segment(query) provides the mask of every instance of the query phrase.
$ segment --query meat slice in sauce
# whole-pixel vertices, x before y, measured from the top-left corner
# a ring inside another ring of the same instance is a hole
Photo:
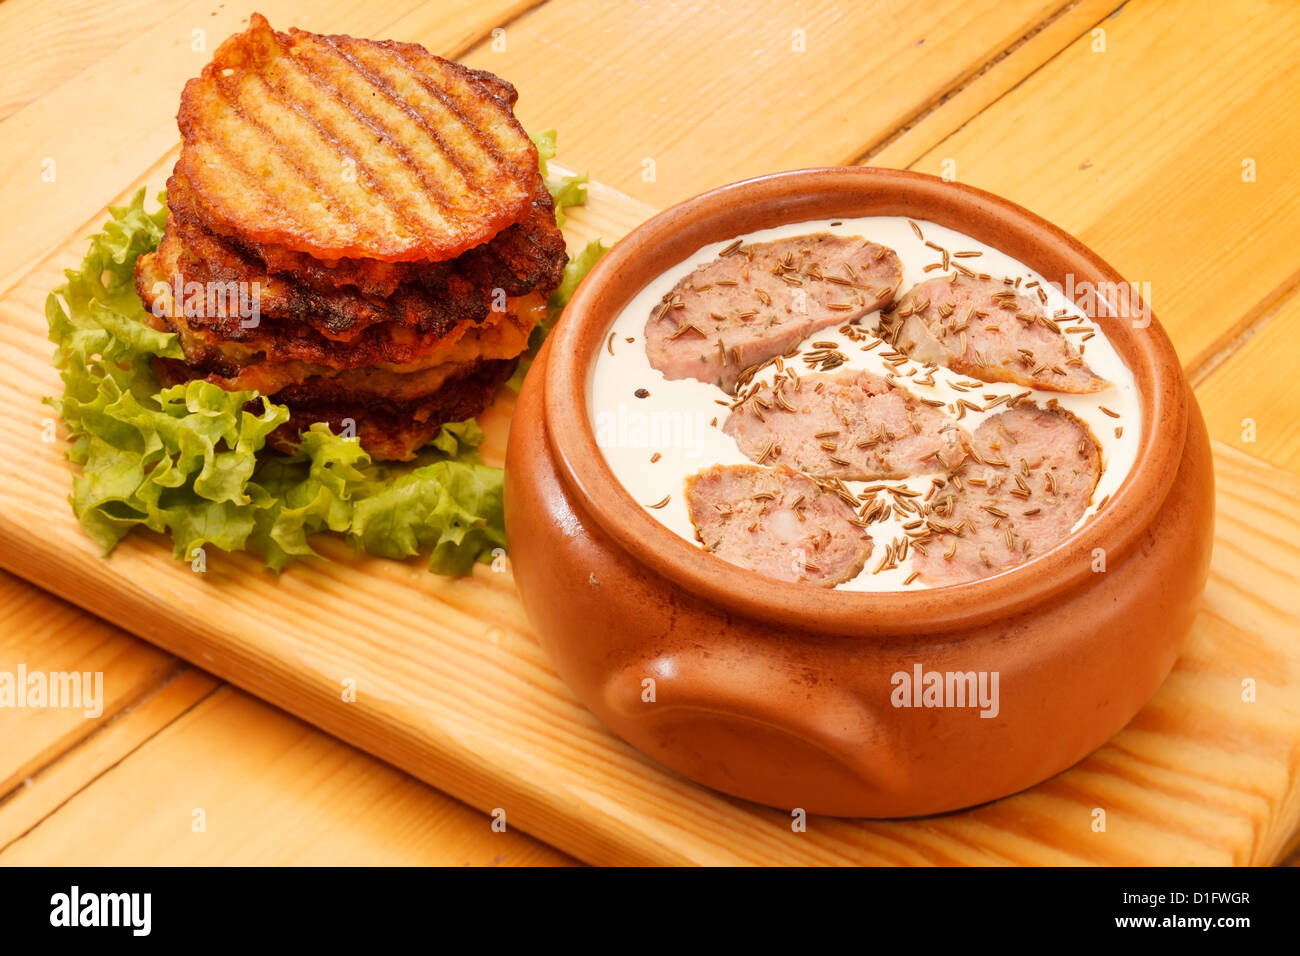
[[[1027,402],[985,419],[974,431],[971,458],[948,484],[929,499],[927,521],[931,534],[919,549],[913,548],[913,566],[923,582],[935,586],[974,580],[1014,566],[1044,552],[1069,535],[1089,505],[1102,471],[1100,446],[1085,423],[1051,403],[1045,408]]]
[[[761,464],[784,464],[812,475],[852,480],[868,480],[947,472],[964,458],[971,438],[967,431],[937,408],[927,405],[905,388],[866,371],[844,369],[834,373],[803,376],[795,383],[779,374],[771,385],[756,389],[736,407],[724,424],[724,432],[734,438],[744,455]]]
[[[686,498],[691,519],[703,548],[728,562],[776,579],[830,588],[856,577],[863,569],[872,549],[872,538],[856,523],[856,511],[838,495],[819,486],[809,478],[786,467],[768,468],[751,465],[723,465],[710,467],[686,479]]]
[[[999,280],[948,276],[920,282],[903,296],[894,312],[882,323],[882,332],[899,349],[919,362],[941,364],[955,371],[987,382],[1007,382],[1059,392],[1090,393],[1110,388],[1110,383],[1096,375],[1084,362],[1082,355],[1035,298]]]
[[[690,378],[714,384],[732,394],[743,371],[786,352],[817,330],[856,321],[892,301],[903,274],[895,251],[864,239],[821,233],[735,247],[684,277],[652,312],[645,330],[648,362],[670,380]]]

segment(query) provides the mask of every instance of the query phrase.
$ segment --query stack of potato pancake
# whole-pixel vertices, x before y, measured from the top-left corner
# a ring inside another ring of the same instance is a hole
[[[262,16],[254,14],[248,30],[225,41],[200,76],[186,84],[178,117],[183,149],[167,186],[168,223],[159,249],[137,262],[136,286],[157,327],[177,332],[186,359],[158,359],[154,365],[165,385],[203,377],[229,390],[254,389],[291,410],[291,421],[272,437],[278,447],[292,446],[300,430],[317,421],[356,436],[374,459],[410,459],[443,425],[480,413],[513,369],[562,274],[566,254],[534,145],[512,114],[517,92],[507,81],[433,56],[419,45],[273,30]]]

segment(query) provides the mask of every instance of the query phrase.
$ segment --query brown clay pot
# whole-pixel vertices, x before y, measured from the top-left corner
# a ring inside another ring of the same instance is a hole
[[[1170,670],[1192,623],[1207,573],[1213,530],[1213,472],[1206,431],[1169,339],[1156,321],[1137,329],[1129,319],[1100,320],[1134,374],[1144,401],[1139,461],[1111,501],[1075,535],[1017,568],[974,582],[923,591],[870,593],[831,591],[765,578],[707,554],[665,529],[624,491],[604,462],[589,422],[586,389],[591,366],[616,315],[648,280],[708,243],[792,221],[902,214],[951,226],[1006,252],[1055,281],[1124,282],[1108,264],[1065,233],[1013,203],[974,189],[907,172],[862,168],[784,172],[712,190],[655,216],[617,244],[584,281],[527,379],[512,423],[506,473],[506,530],[517,584],[540,640],[579,699],[620,737],[683,775],[721,791],[777,807],[844,816],[894,817],[927,814],[973,805],[1017,792],[1073,765],[1121,729],[1153,694]],[[994,718],[968,707],[895,707],[895,673],[923,671],[998,673],[999,709]],[[1103,548],[1106,571],[1093,570]]]

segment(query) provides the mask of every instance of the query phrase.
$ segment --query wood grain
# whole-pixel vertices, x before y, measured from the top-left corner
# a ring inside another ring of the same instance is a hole
[[[1297,412],[1297,359],[1300,355],[1300,295],[1291,294],[1257,326],[1251,327],[1220,364],[1205,373],[1195,388],[1213,437],[1293,472],[1300,473],[1300,416]]]
[[[44,0],[6,0],[0,7],[0,64],[4,64],[3,81],[0,85],[0,120],[5,118],[84,69],[86,65],[118,47],[165,16],[168,11],[167,5],[153,0],[121,0],[110,5],[96,0],[63,0],[56,5]]]
[[[886,142],[868,146],[857,164],[906,168],[994,102],[1009,92],[1063,49],[1098,26],[1123,4],[1114,0],[1077,0],[1037,26],[1019,42],[987,64],[976,76],[944,97],[930,109],[890,135]]]
[[[80,610],[0,571],[0,672],[15,676],[20,666],[29,674],[57,672],[100,672],[103,676],[101,714],[87,718],[83,708],[6,709],[2,712],[4,733],[0,733],[0,799],[63,752],[109,723],[118,713],[166,683],[180,667],[173,657],[89,616]]]
[[[656,25],[642,9],[620,19],[575,0],[557,0],[516,22],[508,18],[530,4],[460,3],[391,5],[285,3],[259,4],[279,28],[291,23],[421,40],[440,52],[464,48],[494,25],[503,24],[519,67],[506,67],[486,42],[471,53],[519,84],[525,110],[536,104],[539,124],[560,126],[562,154],[576,165],[606,176],[661,202],[640,179],[639,159],[661,143],[669,143],[672,177],[657,182],[669,200],[744,173],[711,172],[844,161],[863,157],[878,164],[907,165],[933,149],[929,159],[946,155],[945,147],[961,140],[964,125],[988,106],[993,117],[1030,119],[1018,138],[1004,144],[993,130],[980,130],[971,149],[986,151],[982,171],[994,177],[980,183],[1035,206],[1038,197],[1061,202],[1079,221],[1061,221],[1122,267],[1144,261],[1155,238],[1173,236],[1176,251],[1191,243],[1184,230],[1218,238],[1224,225],[1243,251],[1228,257],[1231,276],[1240,277],[1246,252],[1263,260],[1259,276],[1231,306],[1217,300],[1208,316],[1188,294],[1173,315],[1158,297],[1155,305],[1167,324],[1188,326],[1174,331],[1186,359],[1199,334],[1210,342],[1192,357],[1211,426],[1217,437],[1233,439],[1233,420],[1245,406],[1258,410],[1259,442],[1241,447],[1294,468],[1295,417],[1286,413],[1294,387],[1287,350],[1294,354],[1296,318],[1286,291],[1288,222],[1258,216],[1277,196],[1270,192],[1243,208],[1240,193],[1219,182],[1224,149],[1202,148],[1220,126],[1228,147],[1239,141],[1263,142],[1259,186],[1281,189],[1295,163],[1278,142],[1294,135],[1296,120],[1287,103],[1295,90],[1277,77],[1282,65],[1278,50],[1296,48],[1293,9],[1259,4],[1220,5],[1208,16],[1185,17],[1180,30],[1149,3],[1130,2],[1113,20],[1100,20],[1115,3],[1042,4],[1048,14],[1023,31],[1005,30],[997,42],[984,42],[1017,15],[998,11],[997,29],[948,38],[947,56],[934,58],[932,42],[921,43],[922,59],[912,62],[902,40],[913,41],[945,9],[942,3],[914,4],[906,12],[890,7],[884,15],[899,18],[894,39],[863,44],[858,11],[827,19],[828,4],[803,7],[789,15],[820,25],[807,36],[829,40],[813,72],[782,71],[770,56],[761,56],[764,76],[777,66],[784,85],[744,90],[707,98],[700,117],[699,69],[681,70],[682,62],[708,65],[722,59],[721,70],[745,75],[744,56],[763,45],[741,15],[666,6]],[[1293,522],[1274,519],[1294,512],[1296,482],[1220,447],[1220,542],[1205,610],[1187,654],[1159,697],[1112,744],[1073,771],[1027,794],[966,814],[902,824],[861,825],[814,820],[814,831],[795,842],[783,817],[714,797],[666,776],[611,740],[572,703],[537,654],[505,580],[446,583],[405,565],[363,570],[359,578],[341,569],[326,592],[343,602],[374,579],[388,580],[419,613],[403,610],[398,625],[377,635],[365,634],[366,608],[330,628],[325,614],[294,621],[297,631],[271,618],[247,641],[266,655],[263,690],[338,718],[319,688],[324,653],[377,657],[386,639],[404,641],[399,660],[447,651],[446,679],[455,681],[465,666],[486,693],[500,683],[524,694],[529,710],[515,728],[503,717],[510,699],[501,693],[487,696],[487,713],[466,727],[445,721],[426,722],[412,738],[387,734],[388,752],[420,770],[425,779],[448,779],[485,810],[494,805],[487,795],[506,793],[513,806],[522,798],[540,833],[567,840],[587,859],[610,861],[1025,862],[1267,862],[1278,858],[1296,835],[1296,650],[1284,637],[1295,634],[1297,611],[1289,581],[1277,582],[1277,568],[1295,569],[1296,554],[1276,542],[1294,534]],[[0,845],[44,819],[13,857],[39,853],[70,864],[103,858],[99,850],[139,862],[347,860],[325,847],[342,843],[362,862],[398,859],[384,844],[409,831],[411,819],[438,818],[440,836],[422,830],[422,848],[410,861],[454,860],[443,853],[448,835],[477,833],[486,821],[473,812],[462,818],[437,806],[407,805],[391,816],[379,811],[374,827],[347,812],[354,778],[393,772],[363,757],[349,772],[317,779],[310,789],[293,790],[294,774],[311,771],[311,761],[297,762],[291,747],[274,758],[286,775],[261,796],[276,809],[265,816],[238,807],[234,791],[266,769],[266,751],[242,746],[265,725],[277,736],[284,717],[272,708],[246,699],[237,707],[204,705],[185,715],[184,746],[204,748],[204,758],[188,766],[220,800],[229,833],[252,842],[240,853],[222,854],[203,844],[174,845],[137,811],[142,792],[163,807],[177,798],[167,761],[179,759],[174,738],[155,734],[203,687],[200,672],[186,671],[157,690],[148,678],[139,682],[146,699],[108,725],[62,727],[50,722],[0,737],[0,775],[13,766],[34,771],[76,740],[82,742],[0,805]],[[0,253],[36,254],[61,242],[65,258],[53,257],[1,302],[0,407],[6,449],[33,449],[29,461],[21,453],[7,456],[0,478],[6,488],[21,482],[48,485],[56,499],[67,493],[66,468],[32,443],[43,410],[29,401],[34,391],[54,389],[37,376],[11,386],[21,366],[44,367],[50,349],[38,335],[9,328],[57,280],[59,268],[81,257],[80,237],[99,224],[103,200],[137,177],[156,185],[170,159],[138,176],[161,152],[149,137],[165,129],[163,150],[176,139],[171,117],[179,83],[198,68],[175,47],[212,8],[184,2],[170,18],[153,15],[154,26],[140,30],[138,16],[127,32],[114,22],[59,27],[50,34],[66,38],[29,53],[64,89],[17,114],[26,125],[0,121],[0,162],[10,206],[28,213],[20,243],[13,231],[0,238]],[[132,132],[102,145],[71,181],[62,176],[56,193],[39,194],[39,179],[23,162],[30,143],[66,141],[66,117],[103,97],[106,89],[114,90],[112,104],[132,103],[130,118],[99,106]],[[173,586],[178,571],[155,540],[131,545],[163,557],[137,566],[116,556],[105,579],[81,583],[85,603],[110,608],[124,620],[140,612],[141,588],[127,594],[136,607],[119,604],[117,575],[133,576],[146,568],[146,581],[159,583],[158,602],[181,600],[191,591]],[[380,697],[349,718],[356,742],[385,738],[385,721],[393,719],[409,730],[409,708],[425,706],[403,701],[405,681],[370,688]],[[604,190],[591,211],[567,231],[572,244],[598,234],[618,236],[650,210]],[[0,628],[18,642],[0,646],[28,656],[49,641],[29,639],[30,623],[48,619],[42,603],[25,584],[6,588],[0,579],[0,600],[15,607]],[[55,584],[78,575],[66,558],[99,564],[88,549],[67,548],[77,540],[64,529],[63,543],[53,542],[42,573]],[[250,563],[207,585],[226,595],[240,592],[244,575],[270,597],[277,594],[275,582]],[[1112,76],[1098,78],[1098,63],[1084,55],[1094,23],[1107,29],[1110,53],[1124,52]],[[68,834],[105,820],[137,819],[106,845],[87,846]],[[889,62],[872,74],[855,73],[863,56],[894,43],[895,62],[912,64],[905,81],[889,73]],[[55,627],[88,632],[69,642],[69,659],[80,663],[82,650],[95,644],[86,617],[48,614]],[[1172,256],[1159,260],[1161,282],[1193,283],[1202,259]],[[3,25],[41,16],[28,0],[0,3],[0,52],[9,36]],[[488,455],[499,454],[509,411],[508,403],[500,403],[489,417]],[[1083,143],[1099,149],[1104,161],[1077,172],[1061,149]],[[856,88],[834,98],[841,108],[826,105],[824,74],[859,76]],[[1090,800],[1108,809],[1109,836],[1078,827]],[[1259,705],[1240,705],[1240,672],[1263,672]],[[24,542],[45,527],[46,500],[30,513],[18,512]],[[518,49],[516,25],[559,24],[559,32],[537,29],[532,37],[545,49]],[[0,88],[0,101],[20,106],[34,81]],[[119,654],[107,673],[144,674],[131,654]],[[0,544],[10,565],[28,558],[0,533]],[[183,633],[175,646],[202,657],[203,646]],[[97,57],[83,53],[98,29],[106,40]],[[510,763],[510,771],[487,766],[475,749]],[[1121,262],[1106,244],[1116,237],[1133,258]],[[473,716],[472,693],[450,701]],[[12,500],[0,497],[0,525],[9,521]],[[305,806],[314,824],[299,829],[293,823]],[[1118,215],[1126,228],[1107,232],[1105,219]],[[1248,222],[1263,229],[1240,236],[1231,230]],[[0,290],[26,270],[17,265],[0,283]],[[257,650],[249,651],[248,673],[257,678]],[[758,118],[754,128],[733,124],[738,110],[741,118]],[[492,862],[477,849],[470,849],[464,859]],[[235,28],[232,21],[208,32],[218,37]],[[350,752],[336,744],[319,746],[335,761],[334,751]],[[325,628],[319,641],[310,624],[319,619]],[[570,22],[585,13],[594,29]],[[572,733],[553,732],[547,715]],[[472,654],[475,640],[495,650]],[[1278,708],[1278,692],[1290,694],[1288,706]],[[160,641],[169,627],[166,620],[156,622]],[[145,647],[119,634],[108,640]],[[493,682],[494,668],[514,676]],[[138,31],[133,53],[120,52],[131,40]],[[110,780],[100,775],[120,758]],[[438,698],[439,688],[425,686],[422,693]],[[1133,272],[1134,278],[1154,278],[1154,271]],[[426,633],[428,618],[445,619]],[[431,801],[446,799],[416,786]],[[1043,114],[1058,114],[1051,124],[1040,121]],[[713,109],[721,99],[731,115]],[[823,109],[808,109],[810,95]],[[163,663],[174,659],[150,649]],[[1295,217],[1287,206],[1278,218]],[[1281,12],[1276,29],[1269,16]],[[1158,202],[1149,195],[1154,179]],[[206,606],[219,614],[220,601]],[[442,736],[424,733],[430,725]],[[1191,116],[1197,102],[1203,114]]]
[[[121,135],[119,154],[104,149],[115,141],[98,140],[96,151],[83,151],[93,164],[78,172],[61,163],[55,189],[32,195],[40,170],[5,179],[6,208],[25,210],[24,203],[39,202],[24,229],[5,232],[9,264],[81,215],[75,234],[86,235],[102,221],[103,188],[121,189],[121,176],[160,185],[175,155],[141,175],[140,162],[152,162],[149,129],[162,130],[158,142],[175,141],[174,113],[179,87],[208,57],[188,50],[193,30],[202,27],[213,42],[238,27],[235,18],[247,12],[219,5],[132,0],[110,7],[73,0],[59,5],[10,0],[0,6],[0,60],[5,66],[0,94],[0,120],[32,103],[21,118],[0,125],[0,165],[13,172],[44,143],[67,143],[68,123],[81,124],[88,105]],[[0,751],[0,846],[37,814],[58,806],[71,790],[84,785],[99,761],[116,759],[121,747],[137,745],[158,727],[141,719],[113,722],[125,709],[152,694],[149,713],[171,714],[159,704],[197,685],[188,677],[167,683],[180,665],[171,656],[5,574],[0,581],[0,669],[13,669],[20,661],[31,670],[102,670],[107,694],[102,717],[90,721],[71,711],[22,710],[5,713]],[[282,29],[302,16],[328,27],[353,29],[364,23],[393,23],[394,35],[417,38],[438,50],[456,51],[468,45],[499,18],[508,19],[532,4],[516,0],[472,5],[461,3],[389,5],[376,17],[372,5],[262,3],[259,7]],[[110,87],[115,92],[111,110],[96,105]],[[317,17],[328,6],[338,18]],[[447,799],[430,791],[431,804]],[[41,281],[58,280],[54,270]]]
[[[168,723],[147,745],[108,767],[62,805],[57,815],[34,826],[0,852],[0,865],[83,865],[89,860],[104,865],[567,865],[572,860],[507,826],[506,832],[493,832],[489,818],[430,790],[415,780],[238,691],[224,686],[172,722],[162,701],[149,715],[134,713],[122,721],[122,739],[135,736],[137,722],[147,734],[156,720]],[[0,808],[0,846],[11,826],[9,805]],[[203,831],[195,832],[195,809],[203,810]],[[147,795],[150,813],[138,813],[142,795]],[[113,750],[125,742],[116,739],[100,749]]]
[[[613,4],[590,0],[567,0],[543,5],[507,26],[503,49],[488,38],[462,56],[462,61],[516,80],[522,90],[517,113],[530,128],[558,127],[565,155],[609,185],[660,208],[716,185],[774,170],[851,162],[951,92],[1044,21],[1071,5],[1063,0],[1031,0],[1013,4],[951,0],[863,3],[810,0],[797,4]],[[654,181],[645,179],[645,160],[654,160]]]
[[[43,70],[72,78],[46,95],[20,118],[0,123],[0,169],[15,170],[19,154],[42,142],[67,142],[65,126],[71,105],[93,101],[93,91],[105,89],[105,74],[115,76],[110,84],[133,109],[124,122],[120,110],[107,110],[105,122],[116,122],[130,152],[116,157],[95,152],[91,176],[69,175],[63,164],[52,195],[19,185],[29,179],[19,176],[5,180],[6,209],[22,211],[24,203],[40,202],[40,216],[29,217],[29,229],[6,231],[0,239],[0,264],[20,260],[44,240],[46,227],[83,237],[100,228],[106,194],[122,199],[146,182],[159,190],[175,160],[175,104],[180,86],[211,55],[192,52],[187,44],[196,23],[215,41],[238,27],[235,18],[244,14],[202,3],[148,4],[148,17],[129,19],[132,41],[118,44],[96,17],[79,21],[73,30],[53,23],[64,16],[76,17],[76,6],[52,15],[50,9],[23,2],[0,5],[0,22],[27,31],[53,30],[60,40],[41,51]],[[73,610],[50,601],[51,612],[76,621],[88,635],[79,646],[69,639],[67,661],[87,660],[106,670],[106,684],[114,691],[108,707],[121,706],[152,689],[169,666],[168,657],[122,633],[82,623]],[[532,5],[524,0],[476,4],[474,15],[465,15],[468,3],[387,5],[385,16],[403,15],[393,26],[437,49],[460,50],[500,17],[508,18]],[[0,740],[0,796],[92,728],[64,715],[56,719],[27,718],[21,735]],[[17,609],[8,654],[30,662],[41,658],[42,615],[38,610],[30,621]],[[350,29],[376,20],[369,4],[314,5],[333,10],[332,18],[320,17],[320,29]],[[261,4],[278,28],[318,16],[311,3]],[[81,257],[79,252],[71,259],[49,259],[47,268],[27,278],[30,295],[61,282],[61,270]],[[22,361],[48,362],[49,344],[31,338]],[[34,408],[19,428],[26,440],[52,413]],[[607,209],[621,209],[626,229],[642,217],[641,210],[609,202]],[[137,68],[142,49],[169,49],[168,56],[150,56],[148,72]],[[86,65],[86,50],[98,41],[100,56]],[[24,607],[45,607],[37,595],[25,595]],[[578,222],[572,232],[576,242],[590,237]],[[6,590],[20,594],[28,588],[14,581]],[[162,152],[147,152],[149,143],[162,142]],[[161,124],[162,133],[154,136],[146,131]],[[78,208],[83,219],[70,220]]]
[[[154,693],[100,728],[85,740],[69,748],[0,803],[0,850],[40,823],[89,783],[143,745],[164,727],[219,687],[217,678],[192,668],[184,668]],[[102,628],[107,626],[80,611],[80,616]],[[87,853],[74,862],[85,862],[96,858]],[[122,818],[129,819],[134,815],[127,811]]]
[[[958,180],[1005,195],[1053,221],[1095,249],[1130,280],[1150,284],[1152,307],[1176,342],[1186,367],[1194,372],[1300,282],[1300,263],[1292,252],[1300,238],[1300,198],[1291,181],[1300,117],[1292,107],[1300,93],[1300,72],[1290,68],[1300,39],[1300,5],[1243,0],[1237,3],[1200,5],[1191,17],[1183,4],[1132,1],[1105,22],[1105,52],[1095,52],[1091,33],[1080,38],[913,165],[921,171],[942,175],[948,161]],[[1255,161],[1256,182],[1242,181],[1245,160]]]
[[[806,834],[791,834],[786,815],[725,798],[670,775],[609,735],[568,693],[535,643],[506,574],[479,567],[470,579],[432,577],[417,564],[356,557],[336,542],[321,547],[334,561],[303,563],[276,579],[245,554],[214,559],[203,577],[172,561],[169,550],[148,535],[130,538],[109,560],[99,561],[65,505],[69,474],[58,448],[38,441],[39,396],[56,388],[38,308],[58,262],[76,260],[83,243],[75,240],[0,301],[0,358],[9,373],[0,394],[0,441],[24,452],[0,462],[0,561],[170,650],[480,808],[504,808],[511,823],[588,861],[608,863],[1087,862],[1270,862],[1280,853],[1300,814],[1296,798],[1300,651],[1291,639],[1300,617],[1289,573],[1296,560],[1294,507],[1300,481],[1220,446],[1220,537],[1204,613],[1174,676],[1128,730],[1071,772],[1010,800],[949,817],[889,824],[817,820]],[[600,232],[604,205],[595,201],[582,215],[582,229]],[[1241,681],[1248,676],[1259,681],[1259,703],[1240,704]],[[1091,833],[1091,810],[1107,809],[1108,836]],[[140,837],[154,855],[168,853],[163,834]],[[344,679],[356,680],[357,702],[340,700]],[[59,827],[49,838],[61,847],[75,828]],[[506,421],[488,420],[497,443]],[[99,814],[98,802],[87,797],[85,814]]]

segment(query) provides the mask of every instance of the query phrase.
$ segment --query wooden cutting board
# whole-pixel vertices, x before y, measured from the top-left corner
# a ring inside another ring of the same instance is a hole
[[[1300,542],[1300,478],[1217,444],[1218,514],[1216,551],[1201,614],[1178,666],[1152,702],[1110,743],[1073,769],[1025,793],[965,812],[897,823],[812,818],[805,833],[792,833],[789,815],[707,791],[649,761],[613,737],[568,692],[536,645],[508,573],[480,566],[471,578],[453,580],[430,575],[420,563],[357,557],[336,541],[317,545],[334,560],[296,564],[278,578],[248,555],[215,555],[203,576],[171,558],[169,544],[150,534],[133,535],[106,561],[85,537],[66,502],[71,478],[62,443],[41,440],[51,409],[40,400],[59,391],[42,313],[46,294],[81,257],[101,214],[0,298],[0,437],[0,565],[450,793],[592,863],[784,863],[1264,864],[1281,859],[1300,820]],[[573,216],[566,232],[575,246],[596,235],[616,240],[651,210],[598,185],[587,208]],[[511,404],[504,398],[483,419],[487,457],[500,462]],[[145,173],[138,183],[161,189],[174,153]],[[356,701],[342,699],[345,681],[355,681]],[[1094,830],[1095,809],[1105,810],[1105,832]]]

